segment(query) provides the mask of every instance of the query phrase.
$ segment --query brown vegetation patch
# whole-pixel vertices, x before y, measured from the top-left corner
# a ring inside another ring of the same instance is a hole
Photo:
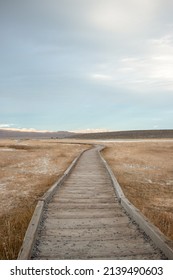
[[[166,235],[173,240],[173,168],[172,170],[173,162],[173,141],[147,140],[149,141],[124,141],[106,144],[107,148],[103,151],[103,155],[110,165],[127,198],[138,208],[142,211],[147,218],[153,223]]]
[[[24,237],[27,227],[32,215],[37,202],[38,198],[42,196],[49,188],[63,173],[75,157],[79,155],[81,151],[85,150],[89,146],[76,144],[59,143],[55,140],[27,140],[23,141],[19,140],[0,140],[0,167],[1,171],[0,176],[0,195],[1,199],[0,210],[0,222],[1,226],[0,231],[0,259],[16,259]]]

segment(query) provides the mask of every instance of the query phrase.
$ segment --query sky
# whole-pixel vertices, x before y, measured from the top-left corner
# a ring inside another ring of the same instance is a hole
[[[167,0],[33,0],[0,0],[0,128],[20,128],[44,130],[73,130],[97,129],[120,130],[149,129],[173,129],[173,0]]]

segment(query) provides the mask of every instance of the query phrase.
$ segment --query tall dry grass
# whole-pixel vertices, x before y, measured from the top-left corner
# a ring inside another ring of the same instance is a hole
[[[49,140],[42,141],[36,140],[20,141],[8,140],[4,141],[0,141],[0,166],[1,170],[0,177],[0,194],[1,198],[0,211],[0,259],[16,259],[22,243],[25,233],[39,197],[41,197],[49,188],[63,173],[75,157],[79,155],[81,151],[85,150],[88,146],[84,145],[59,143],[57,141]]]
[[[127,198],[138,208],[142,211],[145,216],[154,224],[169,238],[173,240],[173,162],[173,141],[166,141],[156,140],[151,141],[119,142],[106,145],[109,146],[103,151],[103,155],[110,165]]]
[[[10,211],[6,214],[1,216],[0,219],[1,228],[0,231],[0,259],[5,259],[9,260],[12,259],[16,259],[23,240],[23,238],[30,220],[32,216],[34,209],[35,203],[31,204],[31,201],[23,201],[17,208]]]

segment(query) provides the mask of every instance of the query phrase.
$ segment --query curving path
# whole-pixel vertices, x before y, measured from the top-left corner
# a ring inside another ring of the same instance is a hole
[[[142,232],[139,229],[135,223],[131,221],[119,203],[117,198],[109,175],[98,152],[98,148],[94,148],[83,153],[72,172],[56,192],[44,211],[43,220],[40,226],[31,259],[160,259],[164,258],[161,252],[154,246],[149,238]]]

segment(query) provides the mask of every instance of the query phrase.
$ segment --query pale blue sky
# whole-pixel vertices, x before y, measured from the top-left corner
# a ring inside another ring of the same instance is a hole
[[[0,128],[5,127],[28,128],[56,130],[71,130],[100,128],[114,130],[173,128],[173,1],[168,0],[44,0],[0,0]]]

